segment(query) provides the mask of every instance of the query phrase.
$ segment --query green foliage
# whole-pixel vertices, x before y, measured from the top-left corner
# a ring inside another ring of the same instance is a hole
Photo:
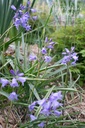
[[[76,26],[68,26],[66,27],[62,26],[62,28],[61,28],[50,35],[50,37],[51,37],[57,42],[59,43],[57,44],[56,44],[54,52],[54,55],[55,53],[58,60],[61,56],[62,57],[61,51],[62,53],[64,47],[65,48],[69,48],[69,50],[71,46],[75,46],[76,52],[77,52],[79,57],[78,62],[78,64],[76,68],[72,70],[74,71],[72,72],[78,72],[76,73],[80,74],[81,78],[80,76],[80,83],[83,79],[84,82],[85,71],[84,73],[85,69],[85,49],[84,51],[85,47],[85,23],[84,19],[83,21],[78,20],[75,25]]]
[[[56,26],[64,24],[63,25],[65,26],[68,25],[66,26],[74,24],[75,20],[75,19],[79,13],[80,11],[82,1],[74,0],[61,0],[49,1],[47,0],[47,1],[49,8],[53,5],[52,15],[54,18],[54,19]]]
[[[0,0],[0,33],[1,35],[7,30],[14,15],[14,11],[11,9],[11,5],[15,5],[18,9],[19,6],[22,2],[22,0],[15,0],[17,1],[13,0]]]
[[[60,0],[61,4],[62,7],[64,12],[66,11],[66,8],[65,7],[69,6],[69,10],[68,10],[71,14],[72,10],[74,15],[75,11],[80,11],[80,6],[79,5],[80,1],[67,0],[62,0],[64,1]]]

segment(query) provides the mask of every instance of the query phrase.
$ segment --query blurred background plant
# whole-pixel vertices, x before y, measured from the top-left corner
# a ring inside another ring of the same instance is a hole
[[[81,76],[80,77],[79,83],[82,87],[84,82],[84,78],[85,72],[84,73],[85,69],[85,65],[84,67],[85,64],[84,59],[85,61],[84,51],[85,43],[84,45],[85,39],[84,34],[85,30],[84,23],[85,25],[85,21],[83,20],[78,20],[77,19],[76,24],[75,26],[68,26],[65,28],[66,27],[62,27],[59,31],[55,31],[54,33],[49,36],[55,39],[53,40],[57,40],[58,41],[58,45],[55,46],[55,50],[54,54],[57,53],[59,54],[55,56],[59,59],[61,56],[61,50],[62,52],[63,48],[67,47],[70,48],[71,46],[75,46],[76,50],[76,51],[78,54],[79,55],[78,64],[75,69],[72,70],[72,71],[74,74],[74,76],[76,72],[77,73]]]

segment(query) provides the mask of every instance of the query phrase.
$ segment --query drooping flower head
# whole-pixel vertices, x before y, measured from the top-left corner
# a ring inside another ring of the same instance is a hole
[[[37,60],[37,56],[33,54],[30,54],[29,57],[29,61],[32,61]]]
[[[18,83],[16,79],[17,78],[13,78],[11,84],[10,82],[10,86],[14,88],[15,87],[19,87]]]
[[[29,7],[30,5],[30,0],[28,0],[27,4],[28,4]]]
[[[15,12],[16,8],[14,5],[13,5],[11,5],[11,10],[12,8]]]
[[[46,54],[47,52],[46,48],[44,46],[41,51],[43,53],[41,54]]]
[[[35,22],[38,18],[38,16],[32,16],[32,18]]]
[[[52,58],[51,56],[45,56],[44,59],[45,62],[47,63],[51,62]]]
[[[46,47],[49,49],[53,49],[54,47],[55,42],[53,42],[51,38],[50,41],[47,36],[45,39]]]
[[[47,48],[52,49],[54,48],[54,44],[56,43],[51,41],[48,45]]]
[[[6,79],[2,78],[1,77],[0,82],[2,85],[2,87],[4,87],[8,84],[11,83]]]
[[[38,127],[40,128],[44,128],[45,124],[45,122],[41,122],[42,123],[38,124]]]
[[[30,115],[31,122],[32,121],[33,121],[37,119],[38,118],[33,115]]]
[[[27,4],[27,6],[25,6],[21,4],[20,5],[19,9],[15,9],[17,8],[13,5],[11,5],[11,9],[15,11],[15,14],[13,20],[14,26],[15,26],[17,30],[21,27],[25,29],[26,31],[30,31],[31,29],[31,25],[29,25],[29,20],[36,20],[37,18],[35,14],[33,17],[32,17],[30,13],[31,11],[31,13],[35,13],[36,11],[36,9],[30,7],[30,1],[28,1]],[[27,11],[26,12],[26,10],[27,10]]]
[[[78,59],[77,53],[75,51],[74,53],[75,47],[71,47],[71,48],[70,52],[67,48],[65,48],[65,52],[62,53],[63,57],[64,56],[61,63],[64,64],[68,64],[69,62],[73,65],[74,64],[76,64],[76,62]]]
[[[10,84],[12,88],[13,87],[18,87],[19,86],[17,81],[21,82],[22,84],[23,85],[24,85],[24,81],[25,82],[27,78],[25,76],[24,78],[24,73],[21,73],[17,70],[18,71],[10,70],[10,72],[13,76],[15,78],[12,79],[12,83]]]
[[[45,43],[49,42],[48,41],[48,37],[45,38]]]
[[[26,6],[25,6],[21,4],[20,5],[20,10],[22,10],[26,9]]]
[[[63,97],[61,93],[61,91],[53,93],[49,96],[49,97],[45,99],[46,98],[40,99],[42,100],[35,101],[31,104],[30,104],[28,108],[29,108],[30,112],[34,111],[33,112],[34,114],[34,112],[39,105],[41,108],[40,115],[42,115],[46,117],[53,116],[60,117],[62,113],[63,112],[57,109],[62,106],[62,103],[59,102],[61,101]],[[38,127],[43,128],[44,128],[46,122],[45,121],[40,123],[39,122]],[[30,115],[31,122],[32,121],[33,121],[37,119],[38,118],[34,115]]]
[[[34,101],[31,105],[28,106],[29,110],[29,111],[33,111],[37,103],[37,102]]]
[[[41,106],[42,106],[46,103],[46,99],[44,97],[42,100],[38,100],[37,103]]]
[[[32,7],[31,12],[35,13],[36,11],[37,10],[33,8]]]
[[[17,96],[16,92],[12,92],[12,94],[11,92],[8,98],[8,99],[12,101],[17,100],[18,100],[18,94]]]
[[[52,100],[62,100],[63,97],[60,90],[59,92],[53,93],[51,93],[50,98],[49,96],[50,100],[54,101]]]

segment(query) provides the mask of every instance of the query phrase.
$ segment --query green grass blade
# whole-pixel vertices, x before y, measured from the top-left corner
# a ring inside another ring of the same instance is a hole
[[[33,93],[37,99],[37,100],[41,100],[40,99],[39,95],[36,89],[33,84],[30,83],[29,86]]]
[[[3,91],[0,91],[0,95],[2,95],[8,98],[9,94]]]

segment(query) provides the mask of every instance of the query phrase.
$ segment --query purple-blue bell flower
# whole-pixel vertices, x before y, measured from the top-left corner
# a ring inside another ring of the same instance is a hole
[[[30,54],[29,57],[29,61],[33,61],[37,59],[37,56],[32,54]]]
[[[42,106],[46,103],[46,99],[42,99],[42,100],[37,101],[37,105],[38,103],[41,107]]]
[[[62,115],[62,112],[60,111],[55,110],[54,113],[55,116],[60,117],[58,116]]]
[[[71,52],[74,52],[75,48],[76,47],[71,47]]]
[[[31,11],[31,12],[35,13],[36,11],[37,10],[32,8]]]
[[[51,101],[56,100],[62,100],[63,97],[60,90],[59,92],[53,93],[51,94],[49,98]]]
[[[21,77],[24,76],[24,73],[20,73],[19,70],[15,71],[11,69],[10,72],[13,76],[17,76]]]
[[[11,69],[10,72],[13,76],[17,76],[15,75],[19,74],[19,71],[16,71],[15,73],[15,71]]]
[[[69,55],[70,51],[66,48],[65,49],[66,53],[68,53]]]
[[[52,102],[49,100],[41,106],[43,106],[43,110],[44,108],[50,110],[51,108]]]
[[[52,41],[48,44],[53,45],[56,43]]]
[[[53,110],[55,110],[61,106],[63,105],[56,100],[53,100],[52,105]]]
[[[74,53],[71,55],[74,60],[77,61],[78,59],[77,53]]]
[[[12,94],[11,92],[8,98],[8,99],[12,101],[17,100],[18,100],[18,94],[17,96],[16,92],[12,92]]]
[[[19,15],[22,16],[23,16],[23,11],[21,10],[19,10]]]
[[[21,18],[20,17],[21,25],[26,24],[27,26],[27,22],[29,19],[30,18],[29,13],[25,12],[27,13],[23,14]]]
[[[42,105],[42,108],[41,113],[47,116],[49,116],[51,113],[51,103],[52,105],[51,101],[48,101]]]
[[[27,78],[25,77],[18,77],[17,80],[22,83],[23,86]]]
[[[40,113],[46,116],[49,116],[51,113],[49,109],[43,108],[45,109],[42,109]]]
[[[25,6],[21,4],[20,5],[20,9],[22,10],[26,9],[26,6]]]
[[[32,16],[32,19],[36,21],[38,18],[37,16]]]
[[[52,39],[48,40],[47,36],[45,39],[46,47],[49,49],[53,49],[54,47],[55,42],[52,41]]]
[[[45,56],[44,59],[46,60],[43,60],[47,63],[51,62],[52,58],[51,56]]]
[[[45,38],[45,43],[49,42],[48,41],[48,37]]]
[[[27,4],[30,5],[30,1],[28,1]]]
[[[63,57],[64,56],[61,62],[61,64],[69,64],[67,63],[71,62],[71,64],[76,64],[76,62],[78,59],[77,53],[74,52],[74,49],[76,48],[72,47],[71,46],[71,51],[70,51],[66,48],[65,47],[65,52],[62,53]]]
[[[20,73],[18,69],[15,73],[16,73],[15,76],[22,77],[24,76],[24,73]]]
[[[47,47],[47,48],[51,49],[55,48],[54,47],[55,42],[50,42]]]
[[[33,111],[37,102],[35,101],[30,105],[29,105],[28,109],[29,107],[29,111]]]
[[[25,75],[24,74],[19,72],[20,71],[16,71],[16,73],[14,70],[10,70],[10,72],[14,77],[12,80],[11,87],[18,87],[19,86],[17,82],[18,81],[22,83],[22,85],[24,85],[24,81],[25,82],[27,78],[23,76]]]
[[[38,127],[43,128],[44,128],[45,124],[45,122],[40,122],[42,123],[38,124]]]
[[[50,42],[52,42],[52,38],[50,38]]]
[[[4,87],[8,84],[11,83],[6,79],[2,78],[1,77],[0,82],[2,85],[2,87]]]
[[[12,83],[9,85],[14,88],[15,87],[19,87],[19,86],[16,79],[14,78],[12,79]]]
[[[14,22],[14,24],[17,30],[18,30],[20,25],[21,25],[21,23],[20,19],[16,18]]]
[[[50,44],[46,47],[49,49],[53,49],[54,48],[52,44],[51,46]]]
[[[31,25],[28,25],[25,27],[26,31],[30,31],[31,29]]]
[[[71,57],[69,56],[64,56],[62,60],[62,63],[60,64],[65,64],[65,65],[69,62],[71,61]]]
[[[33,121],[37,119],[38,118],[33,115],[30,115],[31,122],[32,121]]]
[[[13,5],[11,5],[11,10],[12,8],[15,12],[16,8],[14,5]]]
[[[41,54],[46,54],[47,52],[46,48],[44,46],[41,51],[43,53]]]
[[[72,65],[76,65],[76,62],[75,61],[70,64]]]

